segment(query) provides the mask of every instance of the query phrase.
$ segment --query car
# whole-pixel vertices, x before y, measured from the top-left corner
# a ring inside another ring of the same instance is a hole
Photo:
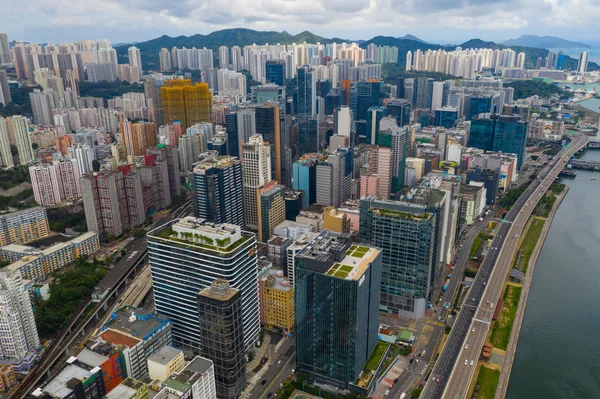
[[[394,378],[394,382],[393,380],[394,384],[398,382],[398,378],[396,378],[395,380]]]
[[[437,383],[440,383],[440,379],[439,376],[436,380]]]
[[[414,360],[412,357],[409,361],[409,364],[411,364],[415,361]]]
[[[464,349],[468,349],[469,347],[469,346],[467,343],[464,348]]]
[[[265,385],[267,381],[266,379],[264,380],[262,380],[261,385]]]
[[[291,372],[293,375],[295,373],[295,369],[292,369]]]
[[[472,332],[475,332],[475,328],[474,329],[473,327]]]
[[[267,398],[270,398],[273,394],[274,393],[270,392],[267,394]]]
[[[279,360],[278,363],[279,366],[281,364],[281,360]]]
[[[486,304],[489,304],[490,303],[488,299],[486,302]]]
[[[472,366],[474,365],[474,361],[472,359],[470,362],[471,367]]]
[[[464,364],[467,365],[468,365],[468,361],[469,360],[465,359]]]
[[[387,390],[385,391],[385,395],[387,395],[391,392],[388,390]]]
[[[494,306],[493,302],[492,304],[491,302],[490,307],[493,308]]]

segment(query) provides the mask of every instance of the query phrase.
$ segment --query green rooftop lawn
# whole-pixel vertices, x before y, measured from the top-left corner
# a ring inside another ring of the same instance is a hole
[[[352,266],[344,265],[343,264],[340,268],[340,270],[344,271],[349,273],[350,272],[354,269]]]
[[[365,368],[366,369],[374,371],[376,370],[386,350],[391,344],[379,341],[371,354],[371,355],[366,363]]]
[[[339,270],[334,273],[334,276],[340,278],[346,278],[349,274],[349,272],[339,269]]]

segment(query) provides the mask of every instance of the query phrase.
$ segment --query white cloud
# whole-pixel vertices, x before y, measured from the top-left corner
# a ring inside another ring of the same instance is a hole
[[[474,37],[500,40],[526,33],[555,35],[583,40],[593,30],[600,15],[600,1],[596,0],[230,0],[223,1],[203,0],[30,0],[23,2],[0,0],[0,26],[12,39],[43,42],[48,41],[55,42],[95,37],[107,37],[114,41],[145,40],[166,34],[171,35],[206,33],[223,28],[240,27],[262,30],[286,30],[292,34],[308,29],[322,36],[366,39],[376,35],[397,36],[412,33],[431,41],[465,40]]]

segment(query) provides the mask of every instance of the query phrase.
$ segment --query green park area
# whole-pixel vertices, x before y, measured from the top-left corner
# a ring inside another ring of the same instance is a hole
[[[494,347],[502,350],[506,350],[508,345],[521,293],[522,287],[518,286],[508,285],[505,290],[503,298],[503,306],[500,314],[493,328],[490,340]]]
[[[517,259],[517,263],[515,267],[522,272],[526,273],[531,256],[540,236],[540,235],[545,223],[545,220],[538,218],[533,217],[530,226],[522,243],[519,250],[519,256]]]
[[[375,371],[380,362],[382,357],[389,346],[389,344],[384,342],[379,341],[376,346],[368,360],[364,368],[370,370]]]
[[[500,375],[500,371],[495,370],[481,366],[478,377],[476,383],[476,390],[479,386],[479,390],[475,392],[474,397],[477,399],[493,399],[495,395]]]

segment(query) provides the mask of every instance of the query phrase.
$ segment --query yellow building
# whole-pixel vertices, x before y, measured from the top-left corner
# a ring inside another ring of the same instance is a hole
[[[173,374],[181,371],[185,365],[185,361],[183,351],[169,346],[165,346],[146,360],[148,361],[149,379],[163,381]]]
[[[197,83],[193,85],[190,79],[183,79],[181,80],[167,80],[165,86],[161,87],[161,94],[164,113],[165,124],[180,123],[183,131],[198,122],[211,122],[212,96],[207,83]]]
[[[50,232],[46,211],[45,207],[36,207],[32,208],[10,213],[4,215],[0,215],[0,246],[5,246],[12,243],[23,244],[35,241],[42,238],[48,237]]]
[[[2,364],[0,367],[0,393],[4,393],[17,383],[16,378],[14,371],[13,366],[9,364]]]
[[[265,326],[271,328],[281,328],[289,331],[294,328],[294,323],[295,319],[294,312],[294,292],[293,287],[289,281],[283,275],[283,271],[277,269],[269,268],[259,277],[259,289],[260,309],[261,323]]]
[[[325,230],[329,230],[341,233],[346,233],[350,232],[350,228],[351,222],[347,214],[339,210],[332,206],[329,206],[324,209],[323,214],[323,225]]]

